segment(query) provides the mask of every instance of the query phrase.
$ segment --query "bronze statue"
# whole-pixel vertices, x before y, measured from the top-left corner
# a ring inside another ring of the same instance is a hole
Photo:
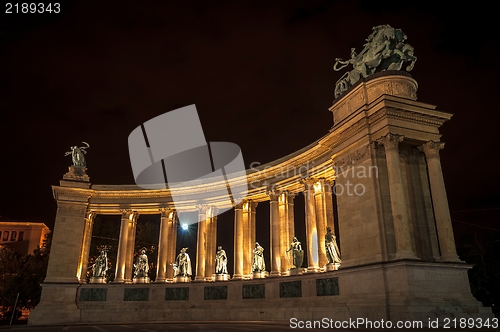
[[[92,267],[93,277],[96,278],[105,278],[106,276],[106,272],[108,269],[108,263],[107,254],[105,250],[102,250],[99,256],[96,258]]]
[[[228,274],[227,267],[227,256],[225,250],[222,249],[222,246],[218,246],[218,251],[217,251],[215,259],[216,263],[216,269],[215,273],[218,274]]]
[[[292,265],[291,269],[296,269],[301,267],[303,262],[303,251],[301,245],[301,244],[296,237],[293,237],[292,242],[290,245],[290,248],[286,251],[287,255],[291,250],[292,260]]]
[[[173,263],[174,271],[174,277],[180,276],[185,277],[190,277],[192,274],[192,270],[190,258],[188,254],[186,252],[188,248],[182,248],[179,254],[176,259],[176,263],[174,265]]]
[[[86,149],[90,147],[89,143],[83,142],[86,146],[79,147],[75,146],[71,146],[71,151],[65,153],[65,156],[72,155],[72,158],[73,166],[78,167],[86,167],[86,163],[84,155],[85,154],[87,153]]]
[[[401,29],[395,29],[389,25],[380,25],[372,28],[373,32],[366,40],[363,50],[358,55],[355,51],[355,47],[351,49],[351,59],[345,61],[339,58],[337,58],[333,68],[336,72],[351,64],[353,67],[352,71],[347,72],[336,82],[335,91],[335,99],[361,79],[380,71],[389,70],[400,70],[402,66],[403,62],[410,61],[411,63],[405,69],[411,72],[417,59],[414,55],[414,49],[410,45],[405,43],[407,36],[403,33]]]
[[[252,271],[255,272],[264,272],[266,268],[264,258],[263,251],[264,253],[264,248],[260,246],[258,242],[256,242],[253,252],[254,255],[252,265]]]
[[[141,278],[148,277],[149,268],[148,257],[147,257],[145,249],[141,249],[140,253],[137,258],[136,263],[134,266],[135,270],[134,271],[135,278]]]
[[[341,262],[340,254],[339,249],[336,242],[336,237],[333,233],[330,227],[327,227],[327,232],[325,236],[325,247],[327,258],[329,264],[335,263],[340,264]]]

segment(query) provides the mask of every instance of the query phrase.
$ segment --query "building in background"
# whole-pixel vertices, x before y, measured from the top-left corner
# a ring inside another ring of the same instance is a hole
[[[45,237],[50,231],[48,227],[42,222],[30,221],[21,221],[1,220],[0,218],[0,247],[9,247],[15,250],[22,255],[32,254],[37,247],[37,246],[42,247]]]

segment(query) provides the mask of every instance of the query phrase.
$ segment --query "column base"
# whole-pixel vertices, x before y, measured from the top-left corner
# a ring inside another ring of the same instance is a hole
[[[271,271],[271,274],[270,272],[269,277],[280,277],[281,275],[281,273],[276,271]]]
[[[401,251],[397,252],[394,259],[396,260],[405,259],[419,260],[421,259],[417,257],[414,252],[410,251]]]
[[[234,274],[232,278],[230,279],[233,280],[241,280],[243,279],[243,275],[241,274]]]
[[[321,271],[322,270],[318,267],[314,267],[314,266],[312,267],[308,267],[305,272],[306,273],[320,273]]]
[[[192,281],[195,282],[203,282],[205,281],[205,277],[203,276],[196,276],[194,280]]]
[[[174,283],[184,283],[191,282],[191,278],[186,276],[176,276],[173,280]]]
[[[442,255],[439,259],[439,262],[447,262],[462,263],[466,263],[462,261],[461,261],[457,254],[444,254],[446,255]]]

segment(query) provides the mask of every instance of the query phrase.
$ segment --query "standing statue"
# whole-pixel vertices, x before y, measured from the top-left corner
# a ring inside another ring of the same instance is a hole
[[[190,277],[192,274],[192,270],[190,258],[188,254],[186,252],[188,248],[182,248],[179,254],[176,259],[176,263],[174,265],[173,263],[174,271],[174,277],[180,276],[183,277]]]
[[[216,263],[216,269],[215,273],[218,274],[228,274],[227,267],[227,256],[225,250],[222,249],[222,246],[218,246],[218,251],[217,251],[215,259]]]
[[[107,254],[105,250],[102,250],[100,254],[95,260],[93,266],[92,265],[93,278],[105,278],[106,276],[106,272],[108,269],[108,263]]]
[[[333,233],[330,227],[327,227],[326,230],[327,231],[325,237],[325,247],[328,263],[328,264],[332,264],[336,263],[340,265],[341,261],[339,249],[336,242],[336,237]]]
[[[264,256],[263,251],[264,253],[264,248],[260,246],[261,245],[257,242],[256,241],[255,247],[253,251],[254,257],[253,255],[252,270],[254,272],[265,272],[266,267],[265,265]]]
[[[136,263],[135,265],[134,263],[134,269],[135,267],[134,274],[135,278],[144,278],[148,277],[149,266],[148,259],[145,249],[141,249],[140,253],[137,258]]]
[[[86,167],[86,163],[84,155],[85,154],[87,153],[86,149],[90,147],[89,143],[83,142],[86,146],[79,147],[75,146],[71,146],[71,151],[65,153],[65,156],[72,155],[72,158],[73,166],[78,167]]]
[[[292,261],[292,265],[291,269],[296,269],[301,267],[303,262],[303,251],[301,245],[301,244],[296,237],[293,237],[292,242],[290,245],[290,248],[285,252],[287,253],[291,251]]]
[[[413,54],[414,50],[409,44],[405,44],[407,37],[401,29],[395,29],[388,24],[376,26],[372,28],[373,32],[366,40],[363,50],[358,55],[355,51],[355,48],[351,48],[351,59],[345,61],[339,58],[335,59],[336,61],[333,68],[336,72],[351,64],[353,67],[352,71],[346,72],[336,83],[335,90],[335,99],[361,79],[380,71],[389,70],[400,70],[403,62],[409,61],[412,63],[406,67],[407,72],[412,70],[417,59]]]

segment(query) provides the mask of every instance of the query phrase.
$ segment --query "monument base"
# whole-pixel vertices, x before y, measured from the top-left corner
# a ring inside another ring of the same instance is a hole
[[[133,278],[133,283],[136,284],[150,283],[150,278],[148,277],[136,277],[138,278]]]
[[[270,274],[266,271],[262,271],[264,272],[253,272],[252,275],[253,279],[261,279],[265,278]]]
[[[106,283],[106,278],[104,277],[91,277],[89,281],[89,283],[94,284],[106,284],[107,282]]]
[[[191,282],[191,278],[186,276],[176,276],[173,281],[175,282],[173,283],[186,283]]]
[[[215,277],[215,281],[228,281],[229,279],[229,275],[227,274],[216,274]]]
[[[226,282],[222,281],[194,283],[188,283],[189,277],[176,277],[181,282],[187,282],[183,287],[173,284],[145,284],[141,285],[107,284],[43,284],[41,303],[32,311],[29,320],[30,325],[109,322],[178,321],[209,320],[226,321],[278,321],[290,323],[292,319],[303,320],[319,320],[326,318],[337,321],[362,318],[373,321],[417,321],[422,323],[424,328],[428,328],[428,321],[438,319],[442,324],[444,318],[456,319],[465,318],[494,318],[490,308],[484,307],[471,295],[467,275],[468,265],[462,264],[410,261],[396,261],[345,268],[335,271],[294,276]],[[170,299],[165,298],[167,292]]]

